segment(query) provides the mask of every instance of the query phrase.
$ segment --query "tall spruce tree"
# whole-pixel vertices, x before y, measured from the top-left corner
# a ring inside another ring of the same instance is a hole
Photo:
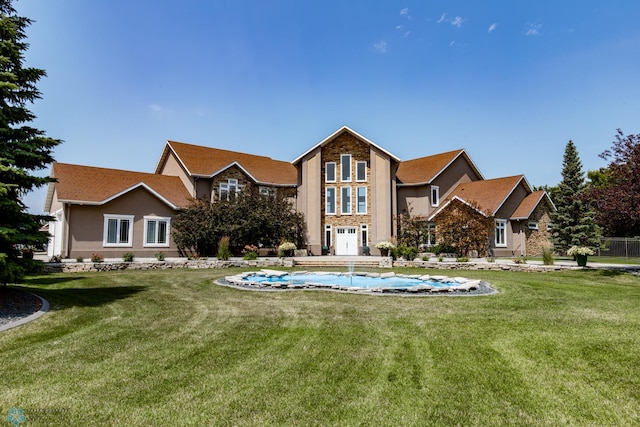
[[[580,197],[585,190],[585,176],[577,150],[571,139],[566,146],[563,159],[562,180],[558,185],[554,200],[557,211],[551,214],[553,225],[553,239],[556,250],[564,252],[573,246],[585,246],[593,248],[599,247],[601,232],[595,220],[595,211]]]
[[[49,234],[40,230],[42,223],[50,217],[29,214],[21,198],[30,191],[51,182],[50,178],[34,175],[53,161],[51,150],[62,141],[46,137],[44,132],[26,124],[36,119],[34,114],[26,106],[42,96],[35,85],[46,73],[43,69],[24,67],[24,53],[28,47],[25,30],[33,22],[25,17],[17,16],[11,0],[0,0],[0,283],[16,282],[24,273],[28,258],[21,256],[21,249],[41,246],[47,242]]]

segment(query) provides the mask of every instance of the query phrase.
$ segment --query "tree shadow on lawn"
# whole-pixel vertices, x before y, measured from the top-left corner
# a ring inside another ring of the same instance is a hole
[[[62,310],[74,307],[97,307],[128,298],[133,296],[147,289],[147,286],[125,286],[98,288],[65,288],[61,289],[33,288],[21,287],[15,286],[14,289],[19,289],[40,296],[49,302],[51,311]],[[32,284],[36,284],[33,280],[28,282]]]

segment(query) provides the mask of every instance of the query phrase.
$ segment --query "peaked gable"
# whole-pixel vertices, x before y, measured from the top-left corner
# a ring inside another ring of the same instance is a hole
[[[401,162],[396,173],[399,182],[404,185],[422,185],[430,183],[441,174],[458,158],[463,158],[480,179],[484,178],[464,149],[451,151]]]
[[[173,153],[178,161],[190,176],[211,178],[226,170],[234,164],[240,167],[247,175],[260,184],[265,184],[287,186],[297,185],[297,170],[291,163],[272,159],[268,157],[249,154],[226,150],[183,143],[174,141],[167,141],[156,169],[158,175],[169,154]]]
[[[346,132],[352,135],[361,141],[369,145],[374,147],[378,150],[386,154],[393,160],[397,162],[401,162],[399,158],[381,147],[370,140],[359,134],[346,126],[342,126],[342,127],[306,151],[298,157],[293,161],[291,162],[294,166],[301,161],[307,155],[315,150],[324,146],[332,141],[337,137]]]
[[[556,209],[548,194],[543,190],[538,190],[533,192],[523,199],[521,203],[511,216],[510,220],[528,220],[538,206],[538,205],[546,199],[554,211]]]
[[[450,200],[455,198],[470,204],[476,203],[478,209],[486,215],[490,214],[494,216],[517,187],[519,185],[524,185],[527,192],[532,191],[523,174],[515,176],[485,180],[474,181],[459,184],[452,192],[447,199]],[[438,215],[447,204],[446,201],[442,206],[435,211],[429,218],[433,218]]]
[[[53,163],[51,176],[57,180],[49,184],[46,207],[49,211],[54,189],[58,199],[62,202],[77,204],[100,205],[108,202],[139,187],[143,187],[174,209],[187,206],[192,197],[178,177],[138,172],[61,163]]]

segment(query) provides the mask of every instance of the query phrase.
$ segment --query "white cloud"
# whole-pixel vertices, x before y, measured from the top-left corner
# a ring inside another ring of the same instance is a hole
[[[464,20],[462,17],[456,16],[455,18],[450,21],[451,25],[455,26],[459,28],[460,28]]]
[[[373,44],[374,49],[379,53],[383,54],[387,52],[387,43],[383,40]]]
[[[159,119],[162,117],[165,110],[162,106],[158,105],[159,104],[152,103],[149,107],[151,114],[154,118]]]
[[[492,23],[488,29],[488,32],[492,32],[496,29],[497,25],[497,23],[493,23],[493,25]]]
[[[438,19],[437,23],[441,23],[445,21],[446,19],[446,13],[443,13],[439,19]]]
[[[456,40],[452,40],[449,44],[450,47],[454,46],[456,42],[454,41]]]
[[[529,23],[528,26],[526,33],[527,36],[535,36],[540,35],[540,29],[542,25],[534,23],[530,24]]]
[[[400,11],[400,15],[406,15],[410,20],[409,10],[408,8],[404,8]]]

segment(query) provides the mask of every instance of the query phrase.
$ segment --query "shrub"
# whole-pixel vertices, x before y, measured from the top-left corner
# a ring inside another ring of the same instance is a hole
[[[451,245],[447,244],[438,244],[431,247],[431,251],[436,254],[451,253],[455,253],[457,252],[455,248]]]
[[[258,247],[254,245],[245,245],[244,249],[242,250],[243,258],[243,259],[248,260],[254,260],[258,258]]]
[[[155,254],[156,259],[159,261],[164,261],[165,259],[165,254],[163,252],[159,252]]]
[[[102,262],[104,261],[104,257],[102,254],[98,253],[92,253],[91,258],[90,256],[91,262],[98,263]]]
[[[455,260],[460,263],[464,263],[469,262],[470,258],[466,256],[462,256],[464,257],[459,257]]]
[[[395,248],[395,246],[392,242],[388,241],[383,241],[379,242],[374,246],[378,249],[382,249],[391,250]]]
[[[571,256],[582,255],[594,255],[594,251],[588,247],[584,246],[573,246],[568,250],[567,251],[567,255]]]
[[[134,258],[134,254],[131,252],[126,252],[122,254],[122,258],[124,262],[132,262]]]
[[[544,248],[542,252],[543,264],[546,265],[553,265],[554,263],[553,250],[550,248]]]
[[[84,259],[82,256],[78,256],[77,258],[76,256],[76,262],[81,263],[85,260]]]
[[[230,246],[230,240],[229,236],[223,236],[219,241],[217,256],[218,259],[228,261],[231,255],[229,244]]]
[[[278,253],[280,257],[287,256],[292,256],[294,251],[298,248],[296,246],[294,243],[285,241],[278,246]]]
[[[411,247],[404,244],[400,244],[392,251],[392,255],[396,258],[403,258],[406,260],[411,261],[415,259],[418,255],[418,249],[415,247]]]

